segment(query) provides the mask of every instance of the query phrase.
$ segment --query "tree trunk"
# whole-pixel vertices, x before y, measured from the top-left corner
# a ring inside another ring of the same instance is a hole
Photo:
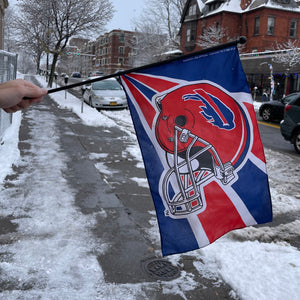
[[[50,75],[48,83],[48,87],[52,88],[53,81],[55,69],[56,67],[56,65],[58,58],[59,55],[58,52],[55,52],[53,55],[53,60],[52,62]]]
[[[36,60],[36,74],[39,74],[40,68],[41,59],[41,55],[39,54],[38,53]]]

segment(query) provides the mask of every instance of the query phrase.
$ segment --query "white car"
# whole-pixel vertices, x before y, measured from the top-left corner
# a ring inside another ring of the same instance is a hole
[[[122,87],[119,83],[115,78],[110,78],[108,79],[102,80],[95,82],[90,85],[84,87],[83,96],[84,101],[92,107],[101,109],[102,108],[110,108],[114,109],[119,108],[127,108],[128,105],[125,93]]]

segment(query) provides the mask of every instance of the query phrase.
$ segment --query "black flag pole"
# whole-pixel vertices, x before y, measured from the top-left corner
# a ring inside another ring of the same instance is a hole
[[[56,88],[50,89],[48,90],[48,94],[77,87],[79,86],[86,85],[99,81],[131,73],[136,72],[143,69],[148,68],[154,67],[160,65],[166,64],[175,61],[185,59],[190,57],[199,55],[214,51],[220,50],[228,47],[235,46],[238,44],[245,44],[247,40],[246,37],[242,36],[236,40],[226,43],[211,47],[187,54],[177,57],[176,57],[150,64],[122,71],[112,74],[83,81],[68,85],[63,86]]]

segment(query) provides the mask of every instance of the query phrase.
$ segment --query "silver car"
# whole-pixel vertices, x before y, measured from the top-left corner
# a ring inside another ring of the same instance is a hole
[[[110,108],[114,109],[119,108],[127,108],[128,105],[125,93],[122,87],[115,78],[111,78],[92,83],[91,85],[84,87],[83,97],[84,101],[92,107],[97,108]]]

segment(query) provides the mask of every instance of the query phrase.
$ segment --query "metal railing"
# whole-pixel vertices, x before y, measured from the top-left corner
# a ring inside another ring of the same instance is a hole
[[[1,50],[0,51],[0,83],[6,82],[6,81],[15,79],[16,78],[17,68],[17,54],[15,54]],[[1,138],[4,132],[10,125],[12,121],[12,114],[5,113],[1,108],[0,113],[0,138]]]

